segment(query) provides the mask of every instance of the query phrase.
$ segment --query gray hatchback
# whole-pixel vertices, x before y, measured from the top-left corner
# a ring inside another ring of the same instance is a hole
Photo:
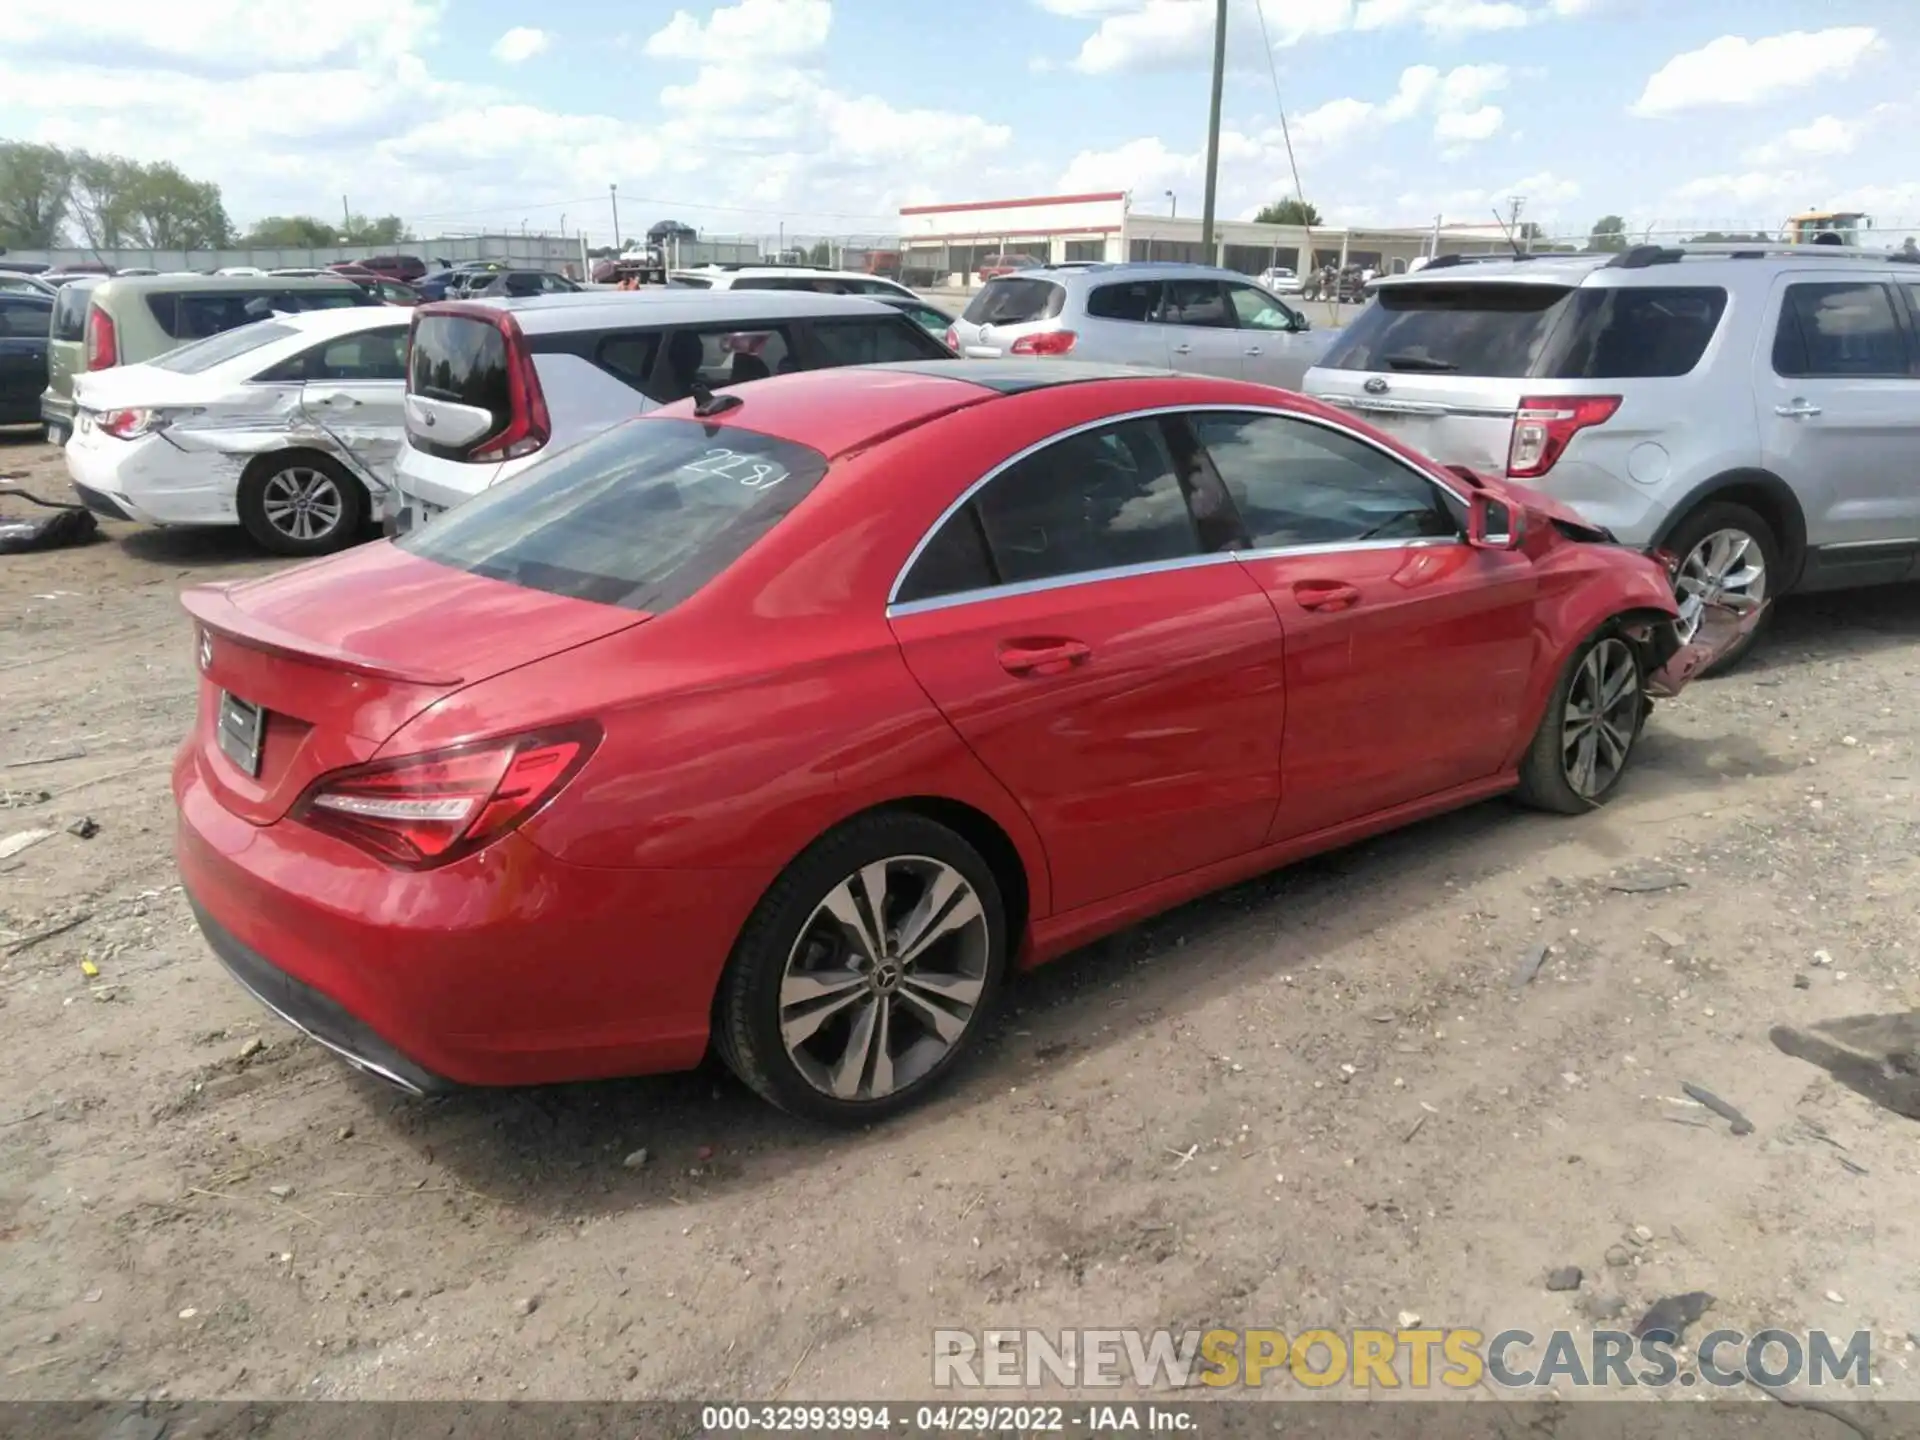
[[[964,357],[1047,356],[1161,368],[1249,380],[1294,390],[1340,332],[1314,329],[1304,315],[1238,272],[1185,264],[1090,264],[1028,269],[989,281],[975,296],[951,332],[954,348]]]

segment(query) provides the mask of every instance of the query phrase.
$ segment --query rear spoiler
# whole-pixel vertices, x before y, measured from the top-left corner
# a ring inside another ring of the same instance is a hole
[[[388,662],[317,643],[311,639],[280,628],[249,614],[232,599],[230,583],[195,586],[182,593],[181,605],[203,628],[249,648],[389,682],[439,688],[453,687],[463,683],[460,676],[399,667]]]

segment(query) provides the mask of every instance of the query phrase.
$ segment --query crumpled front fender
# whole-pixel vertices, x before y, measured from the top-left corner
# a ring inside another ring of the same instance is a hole
[[[1667,660],[1649,674],[1644,685],[1645,693],[1656,698],[1671,698],[1747,637],[1759,624],[1770,602],[1763,603],[1741,611],[1722,604],[1707,604],[1693,641],[1677,648]]]

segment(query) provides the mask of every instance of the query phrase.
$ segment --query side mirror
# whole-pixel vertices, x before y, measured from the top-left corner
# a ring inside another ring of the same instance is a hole
[[[1497,550],[1512,550],[1518,548],[1523,538],[1524,525],[1521,510],[1506,501],[1497,499],[1482,491],[1471,496],[1468,508],[1467,541],[1474,548]]]

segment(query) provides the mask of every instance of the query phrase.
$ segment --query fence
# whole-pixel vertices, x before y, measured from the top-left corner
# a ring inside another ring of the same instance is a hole
[[[400,253],[417,256],[430,265],[490,259],[518,268],[557,269],[570,265],[577,271],[582,263],[582,240],[578,234],[525,233],[453,235],[374,246],[266,247],[231,247],[215,250],[66,247],[47,250],[11,250],[0,254],[0,270],[13,261],[47,264],[55,268],[104,265],[116,270],[147,268],[162,271],[208,271],[236,266],[265,269],[320,268],[339,262],[365,260],[376,255]]]

